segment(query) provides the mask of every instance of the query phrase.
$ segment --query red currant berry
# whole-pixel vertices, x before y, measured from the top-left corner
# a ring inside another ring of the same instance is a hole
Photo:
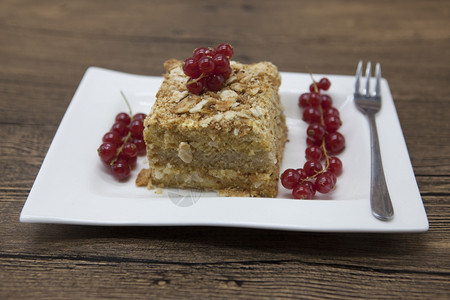
[[[326,171],[322,174],[328,174],[332,180],[333,186],[334,187],[336,183],[337,179],[336,175],[332,172],[329,170]]]
[[[323,156],[323,152],[322,147],[313,145],[306,148],[305,152],[305,156],[307,160],[312,160],[319,161],[321,160]]]
[[[130,127],[131,135],[133,138],[143,138],[143,132],[144,128],[143,121],[141,120],[134,120],[130,123]]]
[[[335,174],[337,176],[341,175],[343,170],[343,166],[342,162],[338,157],[332,156],[330,157],[329,158],[329,170]]]
[[[322,140],[325,135],[326,131],[324,127],[319,123],[313,123],[309,125],[307,129],[307,133],[308,137],[314,138],[317,141],[322,141]]]
[[[200,71],[198,66],[198,62],[195,58],[191,57],[189,58],[187,58],[184,62],[183,68],[183,72],[188,76],[192,78],[196,78],[200,76],[202,72]]]
[[[300,168],[296,169],[296,170],[300,177],[300,181],[301,181],[307,178],[309,176],[305,173],[307,172],[302,168]]]
[[[110,163],[115,157],[117,153],[117,147],[115,144],[107,142],[101,144],[97,151],[98,151],[98,154],[101,160],[106,163]]]
[[[197,60],[205,56],[208,56],[213,57],[214,55],[214,50],[210,48],[202,47],[195,49],[192,57]]]
[[[126,113],[122,112],[118,114],[117,115],[115,119],[116,122],[121,122],[125,124],[126,125],[128,125],[130,123],[131,119],[129,115]]]
[[[214,72],[218,74],[222,74],[227,72],[230,66],[229,60],[228,59],[225,55],[221,54],[216,54],[213,59],[214,65],[215,67]]]
[[[206,79],[206,88],[211,91],[216,92],[214,91],[219,91],[222,87],[224,83],[224,79],[222,75],[218,74],[210,74]]]
[[[318,87],[322,90],[326,91],[330,88],[331,84],[331,82],[326,78],[322,78],[317,85],[318,85]]]
[[[201,72],[207,74],[213,72],[215,67],[214,62],[212,58],[208,56],[204,56],[198,60],[198,67]]]
[[[314,194],[309,185],[305,184],[306,183],[302,183],[296,186],[295,186],[292,192],[293,197],[296,199],[308,200],[313,198]]]
[[[340,117],[340,114],[338,110],[334,107],[330,107],[323,110],[323,115],[325,116],[329,115],[333,115],[339,117]]]
[[[319,140],[313,137],[309,137],[309,135],[306,140],[307,145],[310,146],[316,145],[317,146],[321,146],[322,144],[322,140]]]
[[[131,169],[134,169],[136,167],[137,163],[137,156],[131,157],[127,157],[122,151],[115,162],[116,163],[123,163],[129,165]]]
[[[231,74],[232,72],[232,70],[230,66],[228,66],[227,70],[221,74],[223,76],[224,80],[227,80]]]
[[[229,59],[233,56],[234,52],[232,46],[228,44],[224,43],[225,44],[221,44],[216,47],[215,52],[218,53],[223,54],[229,58]]]
[[[291,189],[299,183],[300,179],[300,175],[296,170],[292,169],[288,169],[284,171],[281,176],[281,182],[284,188]]]
[[[193,78],[189,79],[186,85],[188,91],[194,94],[199,94],[204,90],[205,80],[204,78],[198,79],[191,79]]]
[[[316,107],[317,107],[321,104],[320,100],[321,102],[320,94],[315,92],[311,92],[310,94],[309,101],[310,105]]]
[[[133,139],[133,144],[135,144],[137,149],[137,154],[138,156],[142,156],[146,154],[146,145],[143,139]]]
[[[319,192],[324,194],[330,192],[333,188],[333,180],[331,176],[327,173],[322,173],[317,176],[315,181],[314,184],[315,189]]]
[[[326,115],[324,118],[324,123],[327,131],[329,132],[333,132],[337,131],[340,127],[341,126],[341,122],[340,118],[334,115]]]
[[[333,102],[331,97],[330,96],[325,94],[321,94],[320,97],[321,105],[323,109],[328,109],[326,108],[332,107]]]
[[[122,154],[127,158],[132,158],[137,156],[137,146],[133,143],[128,142],[124,144],[122,150]]]
[[[117,122],[115,123],[114,123],[111,129],[111,131],[115,131],[116,132],[122,137],[126,136],[128,134],[129,130],[128,126],[125,124],[121,122]]]
[[[131,169],[130,165],[124,162],[115,162],[115,163],[111,165],[111,170],[114,177],[119,180],[124,180],[128,178],[130,174],[131,170]]]
[[[309,106],[309,101],[310,93],[304,93],[300,95],[299,99],[298,104],[301,108],[305,108],[305,107]]]
[[[115,145],[119,145],[121,142],[121,136],[115,131],[110,131],[105,134],[102,139],[103,142],[107,142],[111,143]]]
[[[316,83],[312,83],[309,87],[310,92],[314,92],[318,93],[319,91],[319,89]]]
[[[325,136],[325,141],[326,149],[331,153],[337,153],[344,149],[345,145],[345,139],[343,135],[341,133],[337,132],[333,132],[328,134]]]
[[[137,113],[133,116],[133,120],[141,120],[143,121],[147,116],[146,114],[142,113]]]
[[[303,168],[308,176],[313,176],[317,173],[321,171],[323,167],[319,161],[309,160],[307,161],[306,161],[303,167]]]
[[[301,182],[306,186],[309,187],[312,192],[312,196],[313,196],[317,193],[316,192],[314,185],[311,181],[303,181],[305,182]]]
[[[310,107],[305,108],[303,112],[303,120],[307,123],[312,124],[310,123],[320,122],[321,117],[321,113],[319,109],[316,107],[308,106]]]

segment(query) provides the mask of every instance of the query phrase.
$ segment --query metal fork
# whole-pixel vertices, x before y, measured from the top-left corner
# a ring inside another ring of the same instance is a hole
[[[394,214],[392,203],[390,197],[386,183],[383,168],[375,118],[375,114],[380,110],[381,106],[380,81],[381,81],[381,68],[379,63],[376,63],[375,72],[376,81],[375,86],[374,93],[370,94],[371,62],[367,63],[365,75],[367,82],[360,93],[360,81],[362,74],[363,63],[361,59],[358,65],[356,75],[354,98],[355,103],[359,110],[367,116],[369,122],[371,150],[371,185],[370,202],[373,215],[380,220],[387,221],[392,219]]]

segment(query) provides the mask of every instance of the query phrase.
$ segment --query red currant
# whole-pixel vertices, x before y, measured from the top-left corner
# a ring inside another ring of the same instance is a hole
[[[205,82],[205,78],[197,79],[191,79],[193,78],[189,79],[186,85],[188,91],[194,94],[199,94],[204,90]]]
[[[306,148],[305,152],[305,156],[307,160],[312,160],[319,161],[321,160],[323,156],[323,152],[322,147],[313,145]]]
[[[215,52],[213,49],[205,47],[201,47],[194,50],[193,55],[192,57],[197,60],[205,56],[208,56],[213,57],[215,53]]]
[[[301,94],[299,98],[298,105],[303,108],[304,108],[308,106],[309,106],[309,101],[310,93],[305,93]]]
[[[114,177],[119,180],[124,180],[128,178],[130,174],[131,170],[131,169],[130,165],[124,162],[115,162],[115,163],[111,165],[111,170]]]
[[[323,168],[320,162],[318,161],[313,160],[310,160],[306,161],[303,167],[303,168],[308,176],[313,176],[317,173],[321,171]]]
[[[343,169],[343,165],[341,160],[338,157],[332,156],[333,157],[329,157],[329,170],[338,176],[342,174]]]
[[[101,144],[97,151],[98,151],[98,154],[101,160],[106,163],[110,163],[115,157],[117,153],[117,147],[115,144],[107,142]]]
[[[309,101],[310,105],[316,107],[317,107],[321,104],[320,100],[321,102],[320,94],[315,92],[311,92],[310,94]]]
[[[320,122],[321,117],[321,113],[319,109],[316,107],[308,106],[310,107],[305,108],[305,109],[303,112],[303,119],[305,122],[310,124],[316,122]]]
[[[325,136],[325,143],[327,150],[331,153],[337,153],[344,149],[345,145],[345,139],[343,135],[341,133],[337,132],[331,132]]]
[[[122,137],[115,131],[109,131],[103,136],[102,140],[103,142],[107,142],[111,143],[115,145],[119,145],[121,143],[121,139]]]
[[[202,72],[201,72],[199,68],[197,59],[196,59],[192,57],[188,58],[184,61],[183,70],[186,75],[192,78],[196,78],[200,76]]]
[[[324,194],[330,192],[333,188],[333,180],[331,176],[327,173],[322,173],[317,176],[315,181],[314,184],[315,189],[319,192]]]
[[[141,120],[143,121],[147,116],[146,114],[142,113],[138,113],[133,116],[133,120]]]
[[[326,91],[330,88],[331,84],[331,82],[326,78],[322,78],[317,85],[318,85],[318,87],[322,90]]]
[[[126,136],[128,134],[129,130],[128,126],[122,122],[118,122],[114,123],[111,129],[111,131],[115,131],[116,132],[122,137]]]
[[[232,72],[232,70],[230,66],[228,66],[227,70],[221,74],[224,78],[224,80],[228,79]]]
[[[323,110],[323,115],[325,116],[329,115],[333,115],[339,117],[340,117],[340,114],[338,110],[334,107],[329,107]]]
[[[220,74],[210,74],[206,79],[206,88],[209,90],[214,92],[219,90],[222,88],[224,81],[224,79],[222,75]]]
[[[125,124],[126,125],[128,125],[130,123],[131,119],[129,115],[126,113],[122,112],[118,114],[115,119],[116,122],[121,122]]]
[[[309,137],[309,135],[306,140],[307,145],[310,146],[316,145],[317,146],[321,146],[322,142],[322,140],[317,139],[313,137]]]
[[[301,182],[306,186],[309,187],[312,193],[312,196],[314,196],[316,192],[316,190],[313,183],[310,181],[305,181]]]
[[[134,145],[135,143],[137,150],[137,154],[138,156],[142,156],[146,154],[146,145],[143,139],[134,139],[133,142]]]
[[[227,72],[230,66],[230,63],[228,59],[225,55],[219,53],[215,55],[213,60],[214,64],[215,67],[214,72],[218,74],[222,74]]]
[[[299,180],[301,181],[307,178],[309,176],[305,173],[307,172],[302,168],[298,168],[297,170],[296,168],[297,173],[299,174],[300,178]]]
[[[327,131],[329,132],[333,132],[337,131],[340,127],[341,126],[341,122],[340,118],[334,115],[326,115],[324,118],[324,123]]]
[[[307,133],[308,137],[314,138],[316,141],[320,141],[321,142],[326,132],[325,128],[319,123],[313,123],[309,125],[307,129]]]
[[[331,97],[330,96],[325,94],[321,94],[320,97],[321,105],[323,109],[328,109],[326,108],[332,107],[333,102]]]
[[[130,124],[130,125],[131,136],[134,138],[142,138],[143,136],[144,125],[142,120],[133,120]]]
[[[134,143],[126,142],[123,146],[122,150],[122,154],[127,158],[132,158],[137,156],[137,147]]]
[[[214,62],[212,58],[208,56],[204,56],[198,60],[198,67],[201,72],[207,74],[213,72],[215,67]]]
[[[297,171],[297,170],[292,169],[288,169],[284,171],[281,176],[281,182],[284,188],[291,189],[293,188],[299,183],[300,179],[300,175]]]
[[[306,200],[311,199],[314,197],[314,193],[310,187],[309,185],[305,184],[307,182],[304,182],[294,187],[292,194],[295,199],[299,199]]]
[[[215,52],[218,53],[223,54],[229,58],[229,59],[232,58],[232,57],[234,53],[232,46],[228,44],[224,43],[225,44],[221,44],[216,47]]]

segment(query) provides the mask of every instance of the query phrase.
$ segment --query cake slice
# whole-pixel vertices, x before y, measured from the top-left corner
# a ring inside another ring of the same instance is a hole
[[[186,87],[187,77],[182,71],[183,61],[167,60],[164,65],[167,71],[162,84],[157,94],[155,103],[145,121],[144,137],[147,147],[150,181],[153,186],[162,187],[191,188],[217,191],[222,195],[232,196],[237,195],[264,197],[275,197],[277,193],[280,165],[287,136],[285,118],[278,91],[281,82],[281,78],[275,66],[268,62],[263,62],[247,65],[231,61],[232,73],[221,90],[217,92],[207,91],[199,95],[189,93]]]

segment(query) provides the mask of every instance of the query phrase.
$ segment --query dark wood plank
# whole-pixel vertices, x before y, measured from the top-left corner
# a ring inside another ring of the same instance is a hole
[[[39,298],[246,298],[264,299],[283,298],[371,298],[450,299],[449,211],[450,153],[449,143],[450,79],[450,2],[441,0],[419,1],[384,0],[380,1],[333,0],[301,1],[170,1],[150,2],[141,0],[119,1],[26,1],[2,0],[0,4],[0,165],[0,299]],[[232,43],[236,51],[236,59],[246,63],[262,60],[271,60],[283,71],[324,73],[353,75],[358,59],[381,61],[384,75],[388,80],[430,223],[430,232],[415,234],[332,234],[273,231],[231,228],[191,227],[181,228],[105,227],[23,224],[18,222],[20,211],[66,109],[86,69],[92,65],[132,73],[159,76],[163,71],[162,63],[169,58],[185,58],[195,47],[213,45],[225,41]]]

